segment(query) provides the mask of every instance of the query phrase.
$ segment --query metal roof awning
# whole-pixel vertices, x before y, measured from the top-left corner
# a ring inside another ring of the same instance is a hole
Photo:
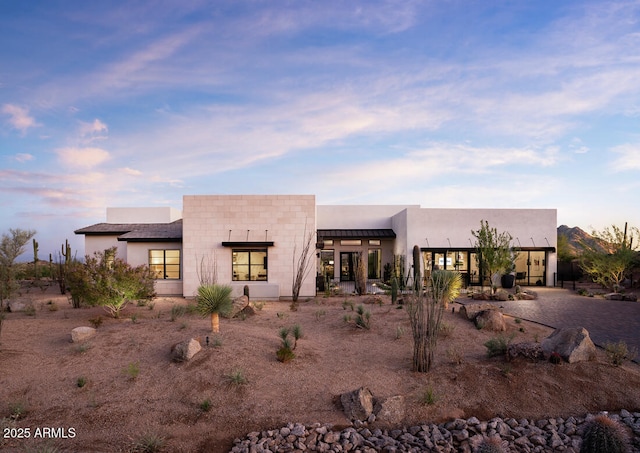
[[[274,241],[225,241],[221,243],[223,247],[270,247],[274,246]]]
[[[326,239],[395,239],[397,234],[391,229],[319,229],[317,232],[318,241],[322,241]]]

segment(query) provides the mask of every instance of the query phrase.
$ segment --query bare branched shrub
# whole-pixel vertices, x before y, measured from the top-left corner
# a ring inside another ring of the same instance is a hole
[[[293,264],[294,276],[292,286],[292,310],[297,309],[297,302],[302,286],[314,263],[312,246],[314,242],[315,232],[312,230],[307,232],[307,225],[305,221],[305,226],[303,236],[303,242],[301,250],[298,253],[298,244],[294,243],[293,258]]]
[[[203,255],[200,259],[198,268],[196,268],[196,271],[200,286],[208,286],[213,285],[217,283],[217,260],[214,251],[211,255],[207,254]],[[196,253],[196,259],[198,262],[198,257]]]

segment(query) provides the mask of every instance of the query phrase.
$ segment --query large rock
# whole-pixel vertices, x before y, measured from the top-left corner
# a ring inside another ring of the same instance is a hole
[[[7,311],[12,312],[23,312],[27,310],[28,309],[33,309],[33,307],[32,303],[23,301],[21,300],[11,300],[7,302]]]
[[[232,318],[238,316],[245,308],[249,306],[249,299],[245,294],[234,299],[233,300],[233,306],[231,310],[225,317]]]
[[[390,425],[400,425],[403,423],[405,416],[405,400],[403,396],[399,395],[397,396],[390,397],[376,404],[375,407],[376,420],[379,422],[386,423]]]
[[[481,311],[493,309],[497,309],[493,304],[489,303],[471,303],[463,305],[460,309],[460,313],[468,319],[468,320],[473,321],[476,317]]]
[[[493,309],[482,310],[475,318],[475,323],[477,327],[485,330],[499,332],[506,331],[506,323],[503,315],[498,309],[492,308]]]
[[[72,342],[76,343],[84,341],[96,335],[96,329],[91,327],[85,326],[74,328],[71,332],[71,336]]]
[[[515,359],[519,357],[534,361],[540,360],[544,359],[544,353],[540,344],[533,342],[523,342],[519,343],[513,343],[508,345],[507,350],[507,360],[510,361]]]
[[[202,349],[199,341],[195,339],[191,338],[191,339],[178,343],[172,346],[171,351],[171,356],[173,361],[180,362],[187,361],[189,360]]]
[[[373,412],[374,405],[373,400],[373,394],[366,388],[362,387],[351,392],[343,393],[340,397],[345,415],[351,420],[366,421]]]
[[[550,356],[552,352],[557,352],[563,359],[570,363],[592,360],[595,356],[596,352],[596,348],[589,335],[588,331],[582,327],[576,327],[574,328],[564,328],[556,329],[550,336],[543,340],[541,346],[546,356]]]

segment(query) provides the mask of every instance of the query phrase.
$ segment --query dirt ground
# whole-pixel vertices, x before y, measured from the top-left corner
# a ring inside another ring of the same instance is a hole
[[[34,303],[35,313],[7,313],[0,336],[0,450],[23,452],[44,445],[63,451],[103,452],[132,451],[137,443],[150,443],[154,436],[164,442],[163,452],[227,452],[234,439],[253,431],[279,427],[289,422],[332,423],[339,429],[349,424],[336,401],[339,394],[366,386],[377,399],[400,395],[406,397],[406,425],[472,416],[486,420],[496,416],[537,419],[552,416],[582,415],[592,411],[626,409],[640,412],[640,366],[631,362],[619,367],[610,366],[601,350],[596,361],[575,364],[519,361],[506,364],[503,358],[487,358],[484,343],[497,334],[477,329],[457,313],[445,313],[445,332],[439,341],[435,367],[428,373],[411,372],[412,338],[406,310],[390,305],[389,297],[358,296],[320,297],[300,303],[298,311],[290,311],[288,302],[257,302],[256,314],[242,319],[222,319],[218,336],[210,334],[210,321],[190,313],[172,320],[172,307],[194,303],[180,298],[158,298],[149,306],[128,305],[120,319],[111,319],[101,307],[75,309],[52,287],[46,292],[36,289],[22,296]],[[278,363],[275,351],[280,347],[279,329],[298,324],[304,333],[298,342],[293,362]],[[514,341],[542,341],[552,329],[511,318],[506,319]],[[171,345],[190,338],[198,338],[205,347],[191,361],[181,364],[170,362]],[[95,336],[81,344],[71,343],[70,331],[101,315],[103,322]],[[349,305],[363,304],[371,313],[371,330],[358,329],[344,319],[355,315]],[[431,391],[436,401],[426,405],[425,393]]]

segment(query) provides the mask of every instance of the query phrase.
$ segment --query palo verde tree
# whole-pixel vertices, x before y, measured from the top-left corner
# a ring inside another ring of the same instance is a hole
[[[210,316],[211,322],[211,328],[213,333],[219,333],[219,315],[226,315],[233,309],[233,303],[231,297],[232,289],[229,285],[208,284],[198,286],[196,300],[197,304],[196,309],[202,317]]]
[[[147,265],[133,267],[121,259],[116,257],[116,248],[112,247],[102,252],[96,252],[91,256],[85,256],[85,263],[76,262],[68,269],[67,282],[72,299],[85,304],[95,306],[102,306],[113,318],[118,318],[121,312],[129,302],[137,300],[147,300],[155,297],[154,284],[154,276]]]
[[[25,252],[26,245],[36,234],[36,230],[25,230],[19,228],[15,229],[9,229],[9,234],[3,233],[0,242],[0,312],[2,309],[4,299],[8,299],[16,289],[14,268],[13,267],[17,258]]]
[[[462,278],[459,272],[447,270],[434,270],[426,282],[426,289],[419,288],[409,299],[407,306],[413,337],[413,349],[412,370],[420,372],[429,372],[432,366],[443,314],[447,305],[457,297],[462,286]]]
[[[622,282],[631,270],[636,258],[638,245],[633,243],[640,235],[639,229],[634,227],[628,228],[626,222],[623,229],[613,225],[601,231],[594,230],[591,235],[597,240],[589,244],[583,240],[580,244],[582,251],[579,258],[582,270],[591,277],[594,282],[614,291],[618,291]]]
[[[484,275],[487,275],[490,279],[492,291],[495,292],[496,286],[493,280],[495,275],[503,272],[510,267],[513,261],[513,252],[511,246],[512,237],[510,233],[506,232],[502,232],[498,233],[497,229],[489,226],[488,221],[481,220],[481,226],[479,230],[472,230],[471,233],[476,239],[475,246],[477,263],[483,274],[480,278],[484,287]]]

